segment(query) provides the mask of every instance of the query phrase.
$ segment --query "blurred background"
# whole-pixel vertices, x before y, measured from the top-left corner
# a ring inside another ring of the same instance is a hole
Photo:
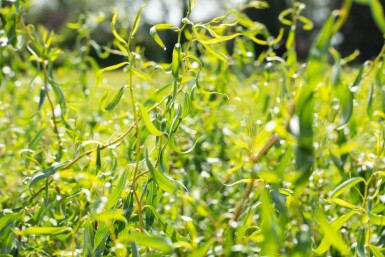
[[[70,48],[75,48],[77,31],[68,27],[67,23],[74,23],[81,21],[91,33],[90,37],[100,45],[108,45],[113,39],[110,26],[112,15],[117,8],[119,12],[119,25],[121,30],[127,31],[141,5],[146,1],[147,5],[143,11],[141,23],[142,27],[136,41],[145,48],[145,55],[148,59],[156,61],[169,61],[171,54],[169,50],[164,51],[158,47],[148,33],[152,25],[160,23],[171,23],[178,26],[187,10],[187,1],[177,0],[90,0],[33,0],[31,4],[29,15],[27,21],[33,24],[41,24],[47,28],[65,36],[61,42],[61,47]],[[348,20],[341,31],[335,36],[334,45],[344,56],[351,54],[357,49],[361,52],[356,61],[362,62],[376,56],[380,51],[383,45],[383,36],[374,23],[368,6],[354,3]],[[301,60],[305,59],[308,53],[311,44],[316,34],[332,10],[338,8],[343,4],[343,0],[302,0],[307,5],[303,14],[314,22],[314,29],[310,31],[299,30],[297,36],[297,51]],[[291,6],[291,0],[267,0],[271,8],[266,9],[245,9],[244,13],[254,20],[265,24],[272,35],[276,36],[282,24],[278,21],[278,16],[281,11]],[[222,15],[230,8],[238,8],[248,0],[197,0],[196,6],[191,16],[192,21],[206,21],[214,17]],[[176,33],[170,31],[162,33],[167,49],[171,49],[176,41]],[[115,61],[113,60],[99,61],[103,64]],[[256,51],[263,51],[262,47],[256,46]],[[285,49],[277,49],[278,54]],[[381,4],[385,5],[385,0],[381,0]]]

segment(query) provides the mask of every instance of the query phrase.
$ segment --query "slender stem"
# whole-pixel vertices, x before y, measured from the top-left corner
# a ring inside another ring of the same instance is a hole
[[[136,160],[133,179],[132,185],[132,189],[136,200],[138,205],[138,209],[139,223],[140,231],[143,232],[143,224],[142,209],[141,202],[139,198],[136,190],[137,182],[137,176],[139,167],[141,152],[140,154],[141,139],[140,134],[140,130],[138,114],[136,110],[135,99],[133,89],[132,71],[130,68],[129,72],[129,83],[130,93],[133,111],[135,124],[137,141],[136,142]],[[131,69],[132,63],[132,62],[130,62],[130,67]]]
[[[55,114],[55,108],[52,100],[49,94],[48,81],[48,74],[46,64],[46,60],[44,55],[43,57],[42,64],[42,68],[44,79],[44,84],[45,94],[48,100],[50,107],[52,115],[53,128],[57,138],[59,146],[59,155],[55,157],[58,159],[59,159],[62,152],[62,143],[59,131],[56,120],[57,118]]]
[[[366,206],[369,190],[369,186],[373,177],[374,176],[370,176],[370,179],[369,177],[368,181],[365,182],[365,188],[362,204],[361,206],[364,210],[365,208],[365,204]]]

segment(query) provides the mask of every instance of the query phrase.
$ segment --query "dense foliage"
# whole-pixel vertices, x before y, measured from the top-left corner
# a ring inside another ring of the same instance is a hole
[[[282,29],[277,37],[272,36],[263,24],[253,22],[239,10],[232,10],[228,14],[205,23],[194,23],[189,19],[195,0],[188,0],[188,10],[180,28],[170,24],[158,24],[151,28],[150,35],[163,49],[162,30],[173,30],[177,35],[171,63],[155,63],[143,59],[143,49],[134,41],[140,27],[141,8],[127,32],[117,24],[118,11],[113,14],[111,31],[115,39],[112,46],[100,46],[92,40],[91,25],[102,20],[102,16],[85,14],[67,26],[77,34],[77,47],[73,52],[57,48],[64,37],[23,21],[29,7],[27,0],[1,1],[0,60],[0,256],[286,256],[385,256],[384,216],[385,136],[384,49],[376,58],[354,68],[347,65],[358,53],[343,58],[333,47],[332,39],[347,19],[353,0],[346,0],[342,8],[332,13],[315,40],[307,61],[302,64],[297,61],[295,36],[297,28],[312,29],[312,22],[300,14],[306,5],[293,0],[291,7],[280,14]],[[385,32],[385,21],[382,8],[378,0],[359,0],[359,4],[368,4],[378,27]],[[120,55],[122,62],[101,69],[89,54],[93,48],[102,58],[111,54]],[[252,1],[246,7],[267,8],[267,2]],[[267,50],[257,55],[254,51],[254,43],[267,46]],[[284,44],[287,50],[283,56],[277,56],[274,49]]]

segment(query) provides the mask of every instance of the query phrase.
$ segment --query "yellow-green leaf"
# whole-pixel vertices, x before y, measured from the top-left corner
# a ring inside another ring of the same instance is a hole
[[[133,37],[136,33],[139,27],[141,15],[143,9],[145,5],[142,5],[138,12],[133,25],[132,30],[130,34],[131,37]]]
[[[147,150],[146,151],[146,163],[149,170],[152,176],[159,187],[162,190],[171,194],[175,193],[175,192],[177,189],[176,185],[170,181],[170,179],[163,174],[158,168],[156,170],[153,166],[149,158]]]
[[[108,197],[106,208],[108,210],[114,207],[120,198],[124,188],[125,188],[125,184],[127,180],[128,174],[128,169],[125,169],[121,175],[118,183],[111,193]]]
[[[132,233],[127,236],[127,240],[137,243],[137,244],[156,249],[163,251],[163,253],[170,253],[172,250],[171,242],[168,238],[160,236],[155,236],[142,233]]]
[[[328,199],[324,201],[331,203],[334,203],[343,207],[349,208],[351,209],[355,209],[358,207],[348,202],[338,198],[331,198],[333,199]]]
[[[14,230],[14,233],[18,235],[53,235],[67,233],[71,231],[71,228],[69,227],[29,227],[23,230]]]
[[[144,106],[140,103],[138,103],[139,108],[141,115],[142,118],[144,122],[146,127],[150,133],[156,136],[160,136],[163,135],[163,132],[159,131],[154,125],[152,122],[148,113]]]
[[[371,214],[369,214],[370,224],[374,225],[385,226],[385,216],[381,215]]]
[[[371,10],[372,15],[374,20],[375,21],[377,26],[382,32],[383,33],[385,33],[385,18],[383,8],[381,2],[378,0],[370,0],[369,3]]]
[[[150,34],[153,38],[158,44],[160,46],[165,50],[166,50],[166,47],[163,42],[161,38],[159,37],[158,32],[159,31],[167,30],[172,29],[177,29],[177,27],[171,24],[158,24],[150,28]]]
[[[324,240],[326,240],[344,255],[349,255],[351,256],[349,248],[346,244],[344,240],[335,227],[328,223],[328,221],[326,217],[322,212],[321,210],[317,209],[316,212],[316,217],[318,221],[320,230],[324,235]],[[319,250],[322,252],[328,251],[327,250],[330,246],[330,244],[327,248],[323,246],[323,248]]]
[[[112,32],[116,39],[125,45],[127,45],[127,43],[117,32],[115,28],[115,26],[117,19],[118,15],[118,11],[117,10],[113,16],[111,24],[111,28]]]
[[[127,87],[127,85],[124,85],[124,86],[120,88],[120,89],[116,94],[109,104],[105,107],[105,110],[110,111],[114,110],[123,95],[124,91]]]
[[[345,181],[335,188],[331,193],[331,197],[334,198],[338,197],[341,194],[352,187],[361,182],[366,183],[366,181],[361,177],[354,177],[350,179]]]
[[[226,36],[222,36],[206,40],[200,39],[199,40],[200,43],[204,45],[216,44],[222,42],[226,41],[231,40],[241,35],[241,33],[237,33],[230,35]]]
[[[93,218],[98,221],[106,222],[110,222],[114,220],[118,220],[124,222],[126,222],[127,221],[125,217],[124,216],[124,210],[122,209],[115,209],[111,210],[107,210],[100,213],[94,214],[93,213]]]
[[[384,252],[385,250],[384,248],[382,248],[375,246],[371,244],[368,245],[370,250],[375,257],[385,257],[385,255],[381,252]]]
[[[170,238],[173,242],[178,241],[183,241],[187,240],[184,236],[180,235],[171,225],[166,222],[166,221],[154,207],[149,205],[144,206],[144,209],[150,209],[154,214],[157,220],[160,224],[166,236]]]

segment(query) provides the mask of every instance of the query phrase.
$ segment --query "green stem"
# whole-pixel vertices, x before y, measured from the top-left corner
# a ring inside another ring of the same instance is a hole
[[[141,138],[140,135],[140,130],[138,114],[136,110],[135,99],[133,89],[133,85],[132,72],[131,68],[132,66],[132,62],[130,62],[129,79],[129,83],[130,93],[133,111],[134,116],[134,120],[136,131],[137,140],[136,145],[136,160],[133,179],[132,185],[132,189],[136,200],[138,205],[138,209],[139,223],[140,231],[143,232],[143,226],[142,207],[141,202],[138,196],[136,191],[137,181],[137,177],[139,166],[141,153],[140,155]]]

